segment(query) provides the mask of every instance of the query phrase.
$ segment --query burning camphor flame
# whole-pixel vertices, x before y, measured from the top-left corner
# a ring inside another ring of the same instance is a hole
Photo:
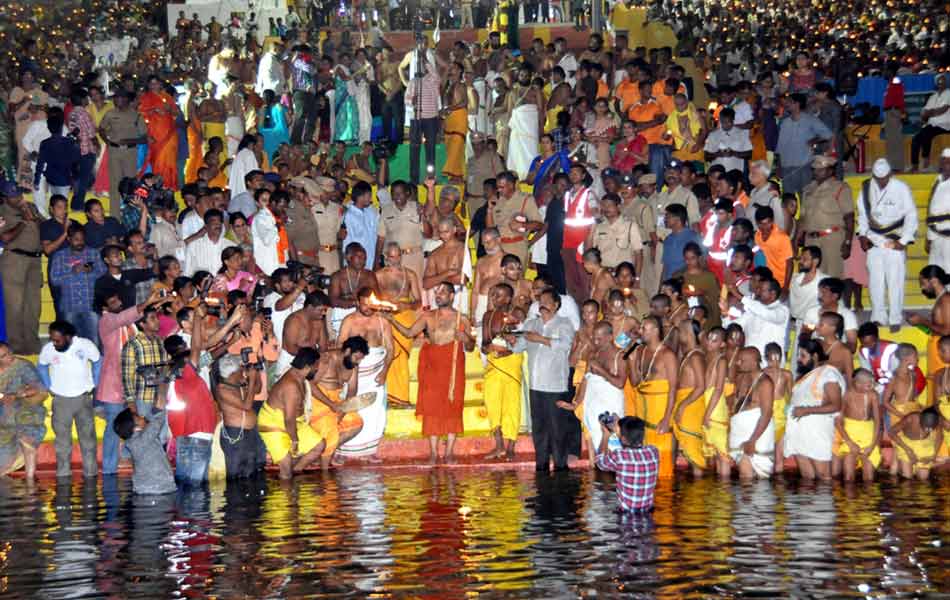
[[[381,300],[373,293],[367,298],[367,304],[376,310],[387,312],[394,312],[398,309],[397,305],[389,301]]]

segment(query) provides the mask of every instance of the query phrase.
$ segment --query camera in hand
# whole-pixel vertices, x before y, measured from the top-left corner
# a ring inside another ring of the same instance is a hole
[[[168,362],[149,365],[140,365],[136,367],[136,374],[142,377],[146,387],[157,387],[163,384],[169,383],[177,378],[179,374],[176,369],[172,369],[174,363]]]
[[[379,160],[388,160],[392,155],[392,143],[387,139],[384,138],[379,140],[374,144],[372,152],[374,159]]]
[[[607,428],[611,426],[620,418],[615,414],[605,411],[598,416],[598,421]]]
[[[293,281],[297,282],[303,280],[309,284],[323,290],[329,289],[331,277],[323,274],[315,267],[310,266],[294,260],[288,260],[287,267],[291,272]]]
[[[259,371],[263,371],[264,367],[263,363],[261,361],[251,362],[252,348],[243,348],[241,351],[242,368],[252,368]]]

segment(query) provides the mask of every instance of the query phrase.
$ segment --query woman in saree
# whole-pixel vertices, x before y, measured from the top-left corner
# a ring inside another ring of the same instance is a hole
[[[177,164],[178,138],[176,119],[178,109],[174,99],[165,92],[161,80],[153,74],[148,80],[148,90],[139,98],[138,109],[147,126],[148,146],[148,153],[143,170],[147,166],[151,166],[152,171],[162,177],[166,189],[178,190],[178,168]]]
[[[0,342],[0,419],[0,474],[5,475],[25,465],[27,480],[34,479],[36,464],[36,449],[46,435],[45,419],[46,413],[43,402],[47,394],[36,370],[31,363],[14,355],[6,343]]]
[[[334,141],[339,141],[348,144],[355,144],[359,138],[359,116],[356,100],[352,93],[354,89],[348,68],[340,63],[334,71],[335,91],[335,124]],[[347,56],[341,56],[341,61],[346,60]]]
[[[17,157],[17,181],[20,186],[32,190],[33,178],[33,165],[29,154],[22,145],[23,139],[32,121],[43,120],[47,118],[46,111],[49,101],[49,97],[35,81],[33,72],[25,69],[20,76],[20,84],[11,91],[7,108],[12,113],[15,125],[14,134],[18,150]]]
[[[624,122],[621,129],[622,137],[617,143],[611,163],[611,167],[623,173],[630,173],[639,164],[648,164],[648,143],[645,137],[636,131],[634,123],[628,120]]]
[[[85,108],[93,120],[98,130],[105,113],[114,107],[113,102],[107,99],[102,88],[98,85],[89,87],[89,102]],[[108,171],[108,146],[100,136],[98,136],[100,148],[99,160],[92,192],[99,195],[107,194],[110,190],[110,181]]]
[[[541,154],[533,159],[525,180],[529,185],[533,185],[533,193],[536,198],[540,196],[544,189],[553,183],[554,176],[561,172],[566,173],[570,170],[571,162],[566,151],[555,152],[553,136],[549,134],[543,134],[539,139],[539,143]]]
[[[261,110],[259,131],[264,137],[264,154],[268,157],[272,157],[281,145],[289,142],[289,118],[287,109],[281,103],[273,90],[268,89],[263,92],[264,106]]]
[[[593,115],[593,121],[585,130],[585,138],[593,144],[596,150],[596,157],[594,161],[597,168],[602,169],[607,168],[611,163],[610,147],[616,137],[619,123],[618,117],[610,111],[606,98],[600,98],[595,101]]]
[[[190,78],[185,84],[187,91],[184,116],[187,126],[188,157],[185,164],[184,177],[184,183],[191,183],[197,181],[197,173],[203,162],[203,145],[202,124],[198,117],[198,105],[201,91],[200,84]]]

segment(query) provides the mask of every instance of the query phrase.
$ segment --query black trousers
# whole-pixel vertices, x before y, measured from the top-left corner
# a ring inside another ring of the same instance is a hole
[[[397,145],[402,143],[404,138],[405,110],[404,98],[402,94],[398,93],[390,100],[385,100],[382,107],[382,112],[383,134],[386,139]]]
[[[530,390],[530,396],[532,428],[532,436],[535,449],[537,469],[547,471],[550,458],[553,458],[555,469],[567,468],[567,457],[572,445],[572,437],[580,438],[580,425],[573,413],[556,405],[558,401],[568,400],[568,392],[556,393]]]
[[[931,148],[932,142],[937,136],[950,133],[950,130],[935,126],[927,125],[922,128],[917,134],[912,137],[911,148],[911,163],[916,167],[918,164],[921,153],[924,158],[929,160],[931,152]]]
[[[317,107],[316,98],[313,93],[301,90],[295,90],[292,95],[294,116],[294,122],[292,127],[290,139],[292,144],[310,143],[315,129],[317,117]]]
[[[410,179],[412,184],[418,184],[422,182],[420,178],[419,152],[423,136],[425,139],[426,166],[435,169],[435,159],[436,141],[440,120],[436,117],[423,119],[411,119],[410,124]]]

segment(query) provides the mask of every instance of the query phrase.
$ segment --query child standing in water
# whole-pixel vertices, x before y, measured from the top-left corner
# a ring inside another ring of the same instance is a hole
[[[775,432],[775,458],[774,471],[778,473],[784,470],[783,438],[786,420],[786,408],[789,394],[793,385],[793,376],[789,370],[782,368],[784,358],[781,347],[777,343],[771,342],[765,346],[765,356],[767,365],[764,371],[773,380],[774,390],[773,417]]]
[[[844,396],[842,409],[836,419],[836,428],[841,441],[832,460],[839,463],[834,470],[843,473],[844,481],[854,481],[857,467],[861,466],[863,482],[873,481],[875,470],[881,462],[880,445],[881,415],[879,403],[873,388],[874,381],[871,372],[863,368],[855,371],[852,382]]]

